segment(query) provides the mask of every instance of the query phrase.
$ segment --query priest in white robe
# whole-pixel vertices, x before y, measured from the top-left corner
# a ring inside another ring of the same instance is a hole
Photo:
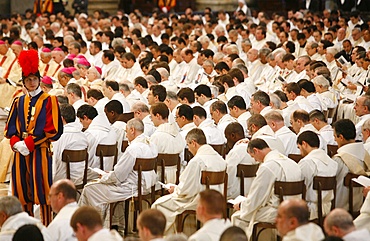
[[[178,185],[174,186],[169,189],[170,194],[159,198],[151,207],[161,211],[166,217],[167,222],[166,225],[166,233],[170,233],[177,216],[186,210],[195,210],[199,199],[198,194],[206,188],[201,184],[200,180],[202,171],[213,171],[217,172],[226,170],[226,163],[222,157],[210,146],[206,144],[206,139],[204,133],[200,129],[196,128],[188,132],[186,139],[189,150],[194,156],[189,162],[187,166],[180,176],[180,181]],[[211,187],[221,192],[223,187],[219,184],[218,186]]]

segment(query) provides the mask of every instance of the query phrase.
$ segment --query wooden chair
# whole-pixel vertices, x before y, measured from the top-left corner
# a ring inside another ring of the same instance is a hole
[[[66,173],[67,179],[70,179],[70,163],[86,162],[85,163],[85,165],[83,175],[83,180],[82,184],[78,185],[76,185],[76,189],[79,190],[79,189],[83,189],[87,182],[87,178],[88,160],[88,153],[87,149],[83,149],[85,150],[64,150],[62,154],[62,162],[66,162]]]
[[[175,184],[178,184],[179,182],[180,168],[180,159],[179,154],[169,154],[159,153],[157,159],[157,167],[160,167],[161,172],[161,176],[160,179],[162,183],[165,183],[165,167],[171,167],[176,166],[177,169],[176,174],[176,180]],[[160,194],[163,196],[165,193],[165,189],[162,187],[160,191]],[[158,194],[157,191],[156,194]]]
[[[187,149],[189,148],[185,148],[184,153],[184,160],[188,162],[195,156]]]
[[[224,144],[217,144],[219,145],[214,144],[212,145],[210,145],[215,151],[219,153],[219,155],[221,155],[224,159],[226,155],[226,145]]]
[[[122,142],[121,151],[122,153],[125,152],[126,148],[127,150],[128,145],[129,145],[127,140],[123,140]]]
[[[130,112],[128,113],[123,113],[122,116],[121,120],[125,122],[126,123],[130,120],[134,118],[134,112]]]
[[[337,155],[338,146],[336,145],[327,145],[327,152],[328,156],[333,157],[336,153]]]
[[[336,114],[337,110],[337,106],[336,108],[328,108],[327,120],[328,119],[330,118],[333,119],[333,123],[335,121],[334,118]]]
[[[244,190],[245,189],[244,186],[245,178],[251,178],[256,177],[256,173],[259,167],[259,164],[253,164],[249,165],[243,164],[238,164],[237,167],[237,172],[236,176],[240,178],[240,195],[244,196],[245,195]]]
[[[224,186],[223,194],[225,199],[225,204],[226,206],[228,177],[225,169],[225,171],[224,171],[217,172],[207,171],[202,171],[201,176],[201,180],[200,180],[202,185],[206,185],[206,189],[209,189],[211,185],[219,185],[223,184]],[[182,232],[183,230],[183,225],[188,215],[197,213],[193,210],[187,210],[182,213],[178,215],[177,216],[177,232]],[[224,210],[224,216],[226,219],[226,210]],[[197,228],[199,228],[199,224],[198,222]]]
[[[155,184],[151,188],[151,192],[147,194],[142,194],[142,173],[149,171],[156,171],[157,167],[157,158],[137,158],[134,166],[132,170],[137,171],[138,175],[137,192],[137,196],[135,196],[125,200],[123,200],[125,204],[125,235],[129,234],[128,233],[128,222],[129,214],[130,202],[133,201],[132,205],[134,205],[134,230],[136,226],[136,220],[138,215],[142,210],[142,202],[145,201],[150,205],[155,202]],[[112,229],[112,219],[116,206],[121,202],[116,202],[114,203],[110,203],[110,226]]]
[[[289,154],[288,157],[293,160],[297,163],[303,158],[300,154]]]
[[[117,143],[109,145],[103,144],[98,144],[95,155],[100,157],[100,169],[103,170],[104,170],[104,157],[114,157],[113,167],[117,162],[117,158],[118,152],[117,147]]]
[[[284,196],[290,196],[301,195],[303,200],[305,197],[306,190],[305,185],[303,179],[302,181],[292,182],[288,182],[276,181],[274,185],[274,193],[279,197],[280,203],[284,200]],[[276,227],[274,223],[270,223],[262,222],[261,223],[257,223],[253,226],[253,230],[251,240],[254,241],[258,241],[258,238],[261,232],[266,229],[275,229]],[[257,228],[261,228],[261,230],[257,232]],[[280,240],[280,237],[278,237],[278,240]]]
[[[240,194],[241,196],[245,196],[245,178],[251,178],[256,177],[256,173],[259,167],[259,164],[238,164],[237,167],[237,171],[236,176],[239,177],[240,181]],[[227,203],[227,217],[229,217],[229,210],[232,209],[233,209],[233,204],[229,203]]]
[[[353,188],[356,187],[363,187],[363,186],[353,181],[352,178],[357,178],[359,175],[351,173],[349,173],[345,176],[344,181],[344,186],[348,187],[349,189],[349,194],[348,198],[349,206],[349,212],[354,218],[358,216],[359,214],[359,212],[354,212],[353,201]]]
[[[317,190],[317,196],[318,200],[317,204],[318,216],[318,222],[321,227],[323,227],[323,221],[322,200],[322,191],[333,191],[334,196],[332,201],[331,204],[331,209],[332,211],[335,207],[336,193],[336,176],[330,177],[315,176],[313,180],[313,190]]]

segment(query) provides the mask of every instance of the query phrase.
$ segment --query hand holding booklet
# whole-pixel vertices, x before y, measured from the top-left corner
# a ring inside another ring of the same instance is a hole
[[[360,176],[357,178],[352,178],[353,181],[358,183],[365,187],[366,187],[370,186],[370,178],[368,178],[364,176]]]
[[[242,196],[240,195],[234,199],[230,199],[229,198],[228,203],[230,203],[234,205],[238,203],[240,203],[247,199],[245,196]]]
[[[176,185],[172,183],[168,183],[166,184],[159,181],[158,182],[163,188],[168,189],[170,189],[173,185],[175,188]]]
[[[98,168],[93,168],[89,167],[87,168],[94,172],[100,175],[104,175],[108,173]]]

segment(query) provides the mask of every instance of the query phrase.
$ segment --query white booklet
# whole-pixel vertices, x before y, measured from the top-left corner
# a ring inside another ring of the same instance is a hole
[[[230,199],[229,198],[228,203],[230,203],[234,205],[238,203],[240,203],[247,199],[245,196],[242,196],[240,195],[234,199]]]
[[[172,183],[168,183],[166,184],[159,181],[158,182],[162,187],[166,189],[169,189],[173,186],[177,186],[176,185]]]
[[[108,173],[98,168],[93,168],[89,167],[87,168],[94,172],[100,175],[104,175]]]
[[[357,178],[352,178],[352,180],[360,184],[365,187],[366,187],[370,186],[370,178],[368,178],[364,176],[360,176]]]

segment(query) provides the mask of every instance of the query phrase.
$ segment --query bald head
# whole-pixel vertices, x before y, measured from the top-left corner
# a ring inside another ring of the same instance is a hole
[[[309,210],[307,204],[304,200],[300,199],[289,199],[284,201],[279,205],[278,210],[278,214],[276,218],[276,226],[280,236],[285,236],[289,232],[309,222]]]
[[[333,236],[339,237],[341,238],[347,234],[355,230],[355,227],[353,223],[353,219],[351,215],[344,209],[338,208],[336,208],[328,214],[324,221],[324,227],[325,231],[328,235]]]

